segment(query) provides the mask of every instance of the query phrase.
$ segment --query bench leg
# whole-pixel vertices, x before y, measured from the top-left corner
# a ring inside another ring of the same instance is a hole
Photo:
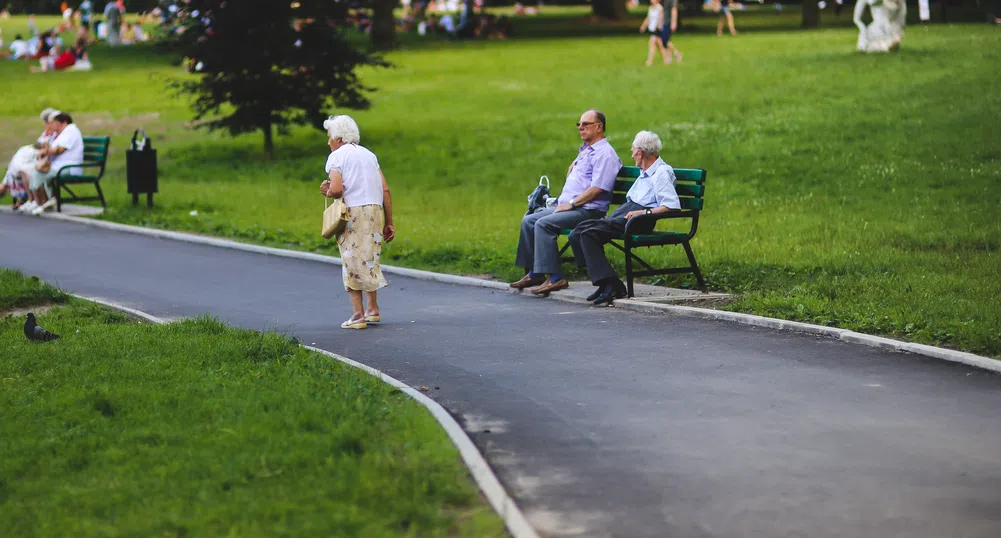
[[[56,204],[57,212],[61,212],[61,208],[62,200],[60,183],[58,179],[53,182],[55,189],[54,196],[56,200]]]
[[[627,244],[624,249],[625,255],[626,272],[627,290],[627,298],[632,298],[634,295],[633,270],[633,262],[631,254],[631,249]]]
[[[572,261],[574,258],[571,256],[568,257],[564,255],[570,247],[569,241],[566,241],[559,251],[558,255],[561,262],[565,262]]]
[[[102,208],[106,208],[106,203],[101,187],[100,188],[99,182],[94,182],[97,192],[98,196],[102,205]]]
[[[707,292],[707,286],[694,256],[694,254],[689,242],[685,241],[683,245],[690,263],[690,267],[695,275],[697,279],[700,288],[703,292]]]

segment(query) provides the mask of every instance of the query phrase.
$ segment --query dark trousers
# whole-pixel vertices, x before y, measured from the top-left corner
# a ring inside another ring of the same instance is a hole
[[[600,281],[618,277],[604,253],[604,245],[615,239],[621,239],[624,235],[626,224],[625,215],[631,211],[647,209],[631,200],[621,205],[610,215],[603,218],[583,221],[574,229],[568,238],[578,267],[586,267],[592,283],[598,286]],[[638,233],[646,233],[652,230],[655,223],[651,222],[638,228],[634,227],[630,231]]]
[[[525,216],[521,223],[519,240],[515,264],[537,274],[556,274],[561,272],[561,265],[557,240],[562,229],[574,229],[580,222],[601,217],[604,212],[596,209],[587,209],[581,208],[555,213],[555,208],[546,208]]]

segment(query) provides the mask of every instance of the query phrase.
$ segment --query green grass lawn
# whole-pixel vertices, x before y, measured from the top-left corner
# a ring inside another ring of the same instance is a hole
[[[304,349],[283,335],[236,330],[207,317],[159,326],[137,321],[103,307],[74,299],[11,270],[0,270],[0,304],[37,308],[39,324],[62,337],[54,342],[31,343],[22,335],[23,314],[0,317],[0,526],[5,536],[341,536],[392,537],[415,536],[506,536],[503,524],[480,495],[452,444],[426,410],[402,393],[367,374]],[[42,313],[37,306],[66,302]]]
[[[563,16],[516,21],[519,40],[466,43],[405,39],[405,49],[387,55],[396,68],[364,70],[363,81],[376,88],[371,111],[351,112],[362,128],[362,143],[376,151],[393,190],[399,238],[385,250],[386,263],[463,274],[487,274],[507,280],[520,274],[512,264],[525,197],[542,173],[554,178],[556,191],[579,142],[573,124],[585,108],[596,107],[606,112],[611,143],[627,162],[631,138],[639,129],[654,129],[665,141],[664,159],[678,167],[702,167],[709,170],[706,205],[694,249],[712,288],[737,295],[730,309],[887,335],[1001,357],[1001,272],[998,261],[1001,227],[994,213],[1001,200],[1001,136],[997,127],[1001,114],[996,67],[1001,59],[1001,36],[995,26],[967,24],[909,26],[899,55],[865,56],[853,53],[858,31],[824,14],[831,27],[807,32],[794,30],[799,15],[761,11],[736,14],[741,36],[716,38],[713,17],[690,17],[675,41],[686,57],[683,65],[644,67],[645,38],[635,33],[640,19],[604,28],[571,9]],[[317,234],[323,203],[317,191],[327,150],[323,133],[301,128],[278,140],[278,158],[265,158],[259,133],[234,139],[184,128],[191,116],[184,101],[165,92],[165,81],[184,72],[144,48],[92,49],[94,72],[29,75],[24,65],[0,63],[4,99],[0,103],[0,153],[6,155],[41,131],[36,113],[48,105],[72,111],[86,134],[112,134],[112,161],[104,184],[110,199],[109,220],[232,237],[263,244],[334,254],[337,249]],[[161,183],[155,209],[132,208],[125,190],[124,151],[131,130],[142,126],[160,151]],[[659,262],[684,260],[681,249],[659,249],[652,257]],[[567,38],[541,28],[562,28],[567,36],[593,30],[609,35]],[[663,280],[668,285],[692,285],[689,276]]]

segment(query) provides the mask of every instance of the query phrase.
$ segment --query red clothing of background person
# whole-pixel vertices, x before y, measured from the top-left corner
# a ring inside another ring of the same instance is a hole
[[[76,55],[72,49],[67,49],[60,54],[53,63],[53,68],[56,70],[62,70],[71,67],[76,63],[77,59]]]

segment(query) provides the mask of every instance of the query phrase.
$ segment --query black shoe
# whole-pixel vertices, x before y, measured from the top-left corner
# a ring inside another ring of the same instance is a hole
[[[586,297],[586,302],[592,302],[602,295],[606,290],[607,286],[603,285],[599,285],[593,293]]]
[[[620,280],[612,285],[594,301],[595,305],[609,304],[616,299],[619,299],[627,297],[627,290],[624,284]]]

